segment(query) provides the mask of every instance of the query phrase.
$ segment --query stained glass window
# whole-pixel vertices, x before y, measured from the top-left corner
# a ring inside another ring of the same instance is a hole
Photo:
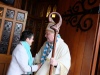
[[[6,16],[6,18],[10,18],[13,19],[14,17],[15,12],[12,10],[7,9]]]
[[[18,43],[19,43],[20,35],[22,31],[22,24],[20,23],[16,23],[15,27],[14,32],[12,43],[11,52],[10,52],[12,55],[12,52]]]
[[[17,16],[17,20],[20,21],[24,21],[25,15],[24,13],[18,12]]]
[[[11,21],[7,21],[7,19],[4,24],[4,26],[2,36],[0,43],[0,53],[5,54],[7,53],[8,46],[10,37],[11,30],[12,26],[12,22]]]

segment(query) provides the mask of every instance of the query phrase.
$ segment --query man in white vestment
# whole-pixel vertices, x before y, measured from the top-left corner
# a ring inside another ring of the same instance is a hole
[[[36,54],[34,63],[37,64],[41,63],[42,65],[40,69],[34,74],[37,75],[49,75],[50,65],[54,66],[53,67],[53,70],[52,75],[67,75],[71,65],[71,60],[70,53],[69,49],[67,45],[64,41],[60,36],[61,35],[57,34],[56,46],[55,51],[54,58],[52,58],[53,47],[54,37],[54,31],[55,30],[51,29],[51,26],[55,24],[55,23],[49,15],[49,23],[46,29],[46,31],[45,36],[47,40],[43,45],[38,53]],[[58,26],[62,24],[62,19],[59,13],[55,12],[60,18],[60,20],[57,24]],[[55,28],[59,33],[57,26]]]

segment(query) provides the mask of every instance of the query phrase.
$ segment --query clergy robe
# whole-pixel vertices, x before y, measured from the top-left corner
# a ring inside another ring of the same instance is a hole
[[[58,63],[57,67],[55,68],[54,66],[53,69],[52,75],[67,75],[68,72],[70,68],[71,64],[71,59],[69,49],[66,43],[60,38],[59,38],[56,44],[56,48],[54,57],[55,59]],[[52,50],[48,56],[47,56],[46,60],[39,70],[34,74],[36,75],[49,75],[50,61],[50,59],[52,55]],[[43,46],[42,46],[40,50],[36,55],[35,57],[35,61],[33,62],[37,63],[40,63],[40,59],[41,59],[44,48],[46,44],[46,41]]]

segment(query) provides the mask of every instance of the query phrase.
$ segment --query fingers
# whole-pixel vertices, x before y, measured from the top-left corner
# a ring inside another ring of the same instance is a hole
[[[57,66],[58,62],[57,64],[57,61],[53,58],[50,59],[50,64],[53,66]]]
[[[38,64],[38,69],[41,69],[39,68],[43,65],[42,64]]]

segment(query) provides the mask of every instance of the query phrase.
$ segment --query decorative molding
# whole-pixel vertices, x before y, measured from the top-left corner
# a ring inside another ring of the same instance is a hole
[[[69,23],[72,27],[76,27],[76,31],[78,31],[80,29],[82,31],[86,31],[90,29],[93,25],[93,18],[89,17],[86,17],[86,15],[91,14],[98,14],[99,12],[99,6],[94,7],[90,9],[85,8],[86,1],[87,1],[87,3],[89,6],[93,6],[97,1],[98,0],[92,0],[92,3],[91,0],[87,0],[89,1],[86,0],[79,0],[81,1],[77,1],[75,4],[62,14],[62,17],[65,22],[66,20],[67,25]]]

